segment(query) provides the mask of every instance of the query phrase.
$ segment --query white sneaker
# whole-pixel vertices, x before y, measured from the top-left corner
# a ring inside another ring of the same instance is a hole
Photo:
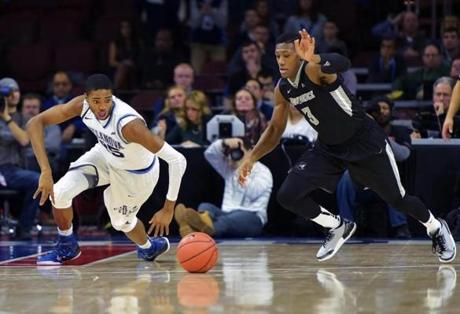
[[[319,261],[323,261],[332,258],[346,241],[353,235],[356,230],[356,223],[350,221],[343,218],[341,218],[341,224],[336,228],[330,229],[327,235],[316,256]]]

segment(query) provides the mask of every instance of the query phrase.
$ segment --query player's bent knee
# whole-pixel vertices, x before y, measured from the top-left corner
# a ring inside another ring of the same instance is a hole
[[[72,199],[76,196],[73,192],[71,187],[55,184],[54,187],[54,202],[52,202],[54,207],[58,209],[61,209],[68,208],[72,206]]]
[[[137,217],[134,217],[134,219],[128,219],[124,221],[120,222],[113,222],[112,220],[112,225],[115,230],[120,231],[126,233],[130,232],[136,227],[137,221]]]

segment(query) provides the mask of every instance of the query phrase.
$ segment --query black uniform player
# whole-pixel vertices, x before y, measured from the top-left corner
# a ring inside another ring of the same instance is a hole
[[[299,34],[283,34],[278,38],[275,53],[282,78],[275,89],[275,108],[271,122],[252,152],[246,156],[239,170],[240,184],[244,183],[255,162],[276,147],[285,128],[290,104],[295,106],[318,133],[318,139],[314,148],[303,155],[289,173],[278,193],[278,201],[286,208],[329,229],[329,232],[317,255],[317,259],[321,261],[331,258],[354,232],[356,228],[356,224],[334,215],[313,201],[310,196],[311,192],[317,189],[333,192],[344,170],[348,169],[354,181],[375,191],[390,205],[415,218],[425,225],[441,262],[450,262],[455,258],[456,249],[454,240],[445,221],[435,218],[418,198],[407,194],[402,186],[393,153],[385,134],[375,121],[366,114],[359,103],[343,84],[341,76],[337,74],[346,70],[351,66],[348,59],[336,53],[318,55],[314,53],[315,40],[303,29]]]

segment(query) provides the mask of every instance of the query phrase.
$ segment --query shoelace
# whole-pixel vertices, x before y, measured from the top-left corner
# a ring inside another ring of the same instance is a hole
[[[433,236],[432,241],[432,249],[433,253],[437,253],[435,252],[441,253],[446,250],[446,242],[444,237],[439,233],[439,234],[435,236]]]

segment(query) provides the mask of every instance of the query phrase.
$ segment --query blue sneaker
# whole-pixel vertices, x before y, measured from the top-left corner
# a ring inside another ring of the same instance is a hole
[[[75,234],[68,236],[64,236],[58,235],[58,242],[53,250],[37,257],[37,265],[61,265],[68,261],[78,258],[81,254],[81,253]]]
[[[149,236],[149,240],[151,244],[152,244],[150,248],[146,249],[143,249],[139,247],[137,249],[137,254],[138,258],[143,259],[147,261],[152,261],[159,256],[169,251],[170,245],[169,241],[166,237],[162,237],[150,238]]]

